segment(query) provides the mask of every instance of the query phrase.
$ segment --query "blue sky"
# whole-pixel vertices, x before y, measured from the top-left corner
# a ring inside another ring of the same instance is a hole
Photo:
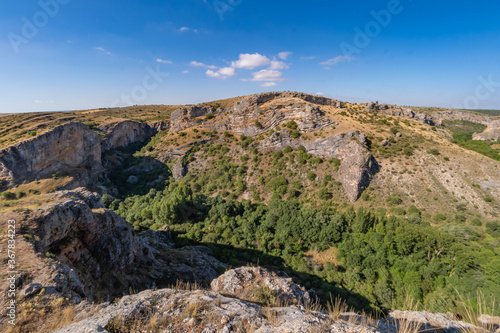
[[[424,0],[356,1],[338,1],[184,0],[167,1],[95,0],[24,0],[0,2],[0,112],[15,112],[82,109],[139,104],[183,104],[207,101],[267,91],[284,90],[301,91],[354,102],[377,101],[404,105],[480,108],[500,108],[500,1],[428,1]]]

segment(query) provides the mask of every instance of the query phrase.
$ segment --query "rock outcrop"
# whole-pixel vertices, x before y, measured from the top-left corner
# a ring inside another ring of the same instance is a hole
[[[488,140],[499,141],[500,137],[500,120],[496,120],[489,123],[487,128],[481,133],[474,133],[472,137],[473,140]]]
[[[50,131],[26,141],[24,141],[0,151],[0,185],[10,186],[49,176],[65,169],[80,169],[79,172],[85,174],[84,178],[90,181],[95,181],[103,171],[101,164],[101,144],[97,134],[84,124],[77,122],[72,122],[56,127]]]
[[[211,290],[226,295],[249,301],[262,302],[264,297],[273,297],[275,302],[279,300],[284,303],[297,304],[309,303],[312,300],[309,294],[304,288],[292,282],[294,281],[282,271],[281,276],[262,267],[240,267],[240,268],[229,270],[211,282]],[[272,295],[266,294],[265,287]]]
[[[321,105],[328,105],[333,106],[339,108],[341,107],[341,102],[337,100],[332,99],[320,96],[307,94],[298,92],[271,92],[269,93],[263,93],[249,96],[235,103],[233,110],[237,113],[242,111],[254,105],[262,104],[270,101],[274,99],[283,98],[298,98],[310,103]]]
[[[275,133],[261,143],[260,147],[269,149],[282,150],[289,146],[295,149],[302,145],[311,155],[328,159],[333,158],[341,159],[338,175],[339,180],[342,184],[350,201],[355,202],[359,197],[365,188],[369,186],[371,179],[379,170],[379,165],[366,146],[366,137],[362,132],[351,131],[311,142],[292,138],[287,131],[281,131]]]
[[[285,307],[268,307],[220,295],[219,293],[200,290],[193,291],[162,289],[157,291],[147,290],[135,295],[126,296],[114,304],[95,305],[86,303],[79,305],[76,310],[76,322],[59,329],[55,333],[116,332],[130,329],[132,324],[139,331],[154,329],[163,332],[213,332],[245,332],[268,333],[279,332],[302,333],[309,332],[342,333],[354,332],[365,333],[424,332],[434,333],[481,332],[496,332],[491,326],[479,327],[451,318],[446,315],[421,312],[391,312],[387,318],[379,319],[368,318],[354,313],[317,311],[294,305]]]
[[[124,147],[132,143],[148,140],[158,132],[158,130],[145,123],[128,120],[124,121],[103,125],[98,128],[103,133],[105,138],[102,141],[102,152],[115,148]]]
[[[30,288],[38,286],[78,301],[82,299],[95,300],[121,296],[131,289],[142,290],[159,286],[173,285],[179,280],[207,284],[217,276],[217,269],[226,266],[212,257],[212,251],[204,247],[187,247],[174,250],[169,230],[151,231],[135,236],[131,225],[113,211],[105,209],[100,196],[83,188],[70,191],[62,191],[51,194],[49,199],[52,204],[42,209],[35,209],[26,218],[26,233],[31,235],[35,251],[45,256],[51,257],[56,266],[51,274],[39,275],[34,272],[28,273],[33,277]]]

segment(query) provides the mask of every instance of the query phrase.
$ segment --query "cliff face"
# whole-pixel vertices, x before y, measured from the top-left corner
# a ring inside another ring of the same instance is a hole
[[[91,129],[85,124],[77,122],[72,122],[56,127],[48,132],[17,144],[0,151],[0,190],[14,185],[32,181],[36,179],[45,178],[62,171],[68,171],[69,175],[73,176],[74,180],[69,187],[74,188],[80,186],[86,186],[91,183],[95,183],[105,171],[101,163],[101,156],[102,152],[112,149],[126,146],[132,143],[149,139],[159,131],[170,128],[168,122],[158,122],[149,124],[132,121],[124,121],[101,126],[99,130],[103,139],[100,139],[99,134]]]
[[[89,179],[96,180],[102,170],[101,163],[101,147],[98,135],[82,123],[72,122],[67,124],[56,127],[51,131],[26,141],[17,144],[0,151],[0,180],[3,184],[8,186],[49,176],[65,168],[84,168]]]
[[[99,130],[103,132],[105,137],[102,141],[102,150],[103,152],[114,148],[123,147],[135,142],[144,141],[152,137],[159,131],[144,122],[128,121],[124,121],[100,126]],[[165,124],[160,123],[158,127],[165,127]]]
[[[490,140],[499,141],[500,137],[500,120],[496,120],[489,123],[487,128],[481,133],[476,133],[472,136],[473,140]]]

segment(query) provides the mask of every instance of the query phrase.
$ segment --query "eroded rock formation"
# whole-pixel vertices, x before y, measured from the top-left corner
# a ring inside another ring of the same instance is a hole
[[[89,127],[79,122],[72,122],[56,127],[52,130],[29,140],[24,141],[0,151],[0,188],[2,179],[4,185],[9,186],[49,176],[65,169],[74,169],[79,168],[79,172],[84,173],[88,180],[95,181],[103,170],[101,163],[101,144],[97,133],[89,129]]]
[[[496,120],[489,123],[487,128],[481,133],[474,133],[472,137],[473,140],[490,140],[499,141],[500,137],[500,120]]]
[[[99,126],[99,130],[103,132],[105,137],[102,141],[102,152],[115,148],[124,147],[132,143],[149,139],[157,133],[156,129],[145,123],[128,120]],[[160,124],[159,127],[164,126]]]

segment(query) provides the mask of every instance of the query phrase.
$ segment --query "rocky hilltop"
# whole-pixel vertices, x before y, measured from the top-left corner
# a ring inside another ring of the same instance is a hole
[[[22,326],[16,331],[67,332],[374,332],[422,332],[499,331],[498,317],[466,318],[451,314],[391,310],[404,301],[399,292],[413,293],[426,307],[439,307],[438,298],[470,280],[495,295],[498,250],[500,174],[496,146],[489,140],[497,140],[498,119],[459,111],[431,114],[404,107],[375,103],[356,104],[295,92],[272,92],[189,106],[90,110],[65,114],[29,115],[17,124],[12,121],[0,129],[0,138],[7,137],[20,125],[26,133],[13,135],[10,139],[32,137],[0,149],[0,205],[0,226],[6,231],[9,219],[18,221],[16,248],[21,259],[15,281]],[[471,124],[488,124],[486,132],[472,135],[481,149],[453,140],[454,130],[471,137]],[[326,298],[337,293],[359,308],[385,313],[382,319],[353,313],[344,302]],[[3,273],[0,290],[8,290],[11,284]],[[0,244],[8,245],[8,233],[0,233]],[[5,292],[0,293],[2,303],[8,302]],[[29,122],[63,123],[56,126]],[[450,307],[460,308],[455,297]]]

